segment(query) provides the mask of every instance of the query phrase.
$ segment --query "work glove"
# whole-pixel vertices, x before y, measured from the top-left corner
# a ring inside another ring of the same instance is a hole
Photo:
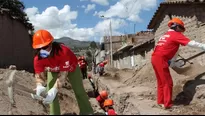
[[[202,50],[205,50],[205,44],[202,45]]]
[[[37,83],[36,91],[36,95],[39,96],[40,96],[41,93],[45,91],[46,91],[46,87],[42,86],[42,84],[41,83]]]
[[[205,50],[205,44],[200,43],[193,40],[191,40],[187,45],[191,47],[202,48],[200,49]]]
[[[57,88],[53,88],[55,87],[52,88],[49,90],[45,99],[43,99],[43,103],[46,104],[51,104],[55,98],[58,91]]]

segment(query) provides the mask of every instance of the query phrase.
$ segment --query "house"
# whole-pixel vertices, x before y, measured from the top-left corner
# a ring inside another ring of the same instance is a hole
[[[205,0],[165,0],[167,1],[161,3],[158,8],[147,27],[148,29],[152,29],[155,34],[154,35],[155,42],[157,42],[159,40],[160,36],[164,34],[168,29],[167,23],[171,18],[176,17],[180,18],[184,22],[186,30],[184,33],[184,34],[192,40],[196,40],[194,41],[205,43]],[[180,47],[180,49],[179,53],[182,57],[187,58],[196,54],[202,51],[202,50],[185,46],[187,47]],[[204,66],[205,62],[205,55],[202,55],[192,60],[199,63]]]
[[[135,34],[129,34],[125,40],[125,41],[118,50],[114,52],[113,57],[114,63],[114,67],[118,68],[119,69],[128,68],[132,69],[135,68],[140,68],[144,65],[143,62],[144,61],[146,61],[145,56],[149,50],[150,51],[154,46],[154,40],[153,33],[149,31],[142,31]]]
[[[149,57],[147,57],[148,52],[152,51],[152,49],[153,49],[155,45],[154,34],[151,32],[147,32],[146,34],[148,35],[144,35],[144,33],[140,33],[139,37],[138,35],[138,40],[137,44],[136,44],[129,50],[131,59],[131,68],[138,69],[145,65],[149,60]]]
[[[16,65],[18,70],[26,70],[32,72],[33,72],[33,59],[34,53],[33,55],[32,40],[30,34],[29,36],[28,28],[20,21],[19,21],[17,17],[11,17],[9,14],[9,9],[5,10],[4,9],[0,9],[1,10],[0,15],[1,16],[0,19],[1,24],[0,31],[1,35],[0,36],[0,68],[7,68],[11,65]]]

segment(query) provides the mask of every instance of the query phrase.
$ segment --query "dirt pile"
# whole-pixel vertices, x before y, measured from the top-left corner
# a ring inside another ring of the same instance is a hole
[[[20,115],[24,114],[33,115],[37,115],[41,114],[43,115],[47,114],[47,110],[43,105],[39,104],[33,100],[32,99],[30,95],[31,91],[32,93],[35,86],[34,79],[32,74],[27,73],[23,71],[17,71],[14,77],[14,98],[15,104],[16,105],[12,106],[9,98],[7,88],[8,90],[8,85],[6,84],[6,80],[7,80],[9,76],[12,71],[8,69],[0,69],[0,79],[1,77],[0,84],[0,102],[1,108],[0,110],[1,114],[6,114],[4,115],[11,114]]]
[[[95,82],[99,85],[99,90],[107,90],[109,93],[111,98],[116,102],[114,107],[119,114],[127,115],[140,114],[204,114],[205,112],[204,108],[205,90],[205,83],[204,78],[205,72],[205,68],[197,64],[188,65],[180,69],[174,70],[170,68],[170,72],[172,76],[174,85],[173,90],[173,99],[176,106],[177,104],[177,108],[173,108],[172,110],[164,110],[156,106],[156,79],[151,63],[147,63],[144,67],[136,71],[127,69],[122,70],[112,69],[107,69],[105,75],[101,77],[94,77],[99,80]]]
[[[0,110],[0,114],[5,114],[5,115],[9,114],[18,115],[47,115],[49,114],[49,110],[48,106],[46,106],[32,99],[30,93],[35,93],[33,89],[35,88],[35,82],[33,74],[29,73],[25,71],[17,71],[14,73],[13,90],[13,98],[11,96],[11,100],[9,97],[8,92],[8,84],[5,84],[13,70],[7,69],[0,69],[0,104],[1,108]],[[61,112],[63,114],[77,114],[79,113],[79,109],[77,103],[74,93],[70,84],[69,83],[60,90],[58,95],[60,104]],[[94,110],[97,114],[104,113],[104,111],[100,110],[96,101],[95,98],[91,98],[90,100]],[[85,88],[87,92],[91,92],[93,89],[90,85],[90,83],[86,80],[84,80]],[[13,99],[14,105],[11,104]]]

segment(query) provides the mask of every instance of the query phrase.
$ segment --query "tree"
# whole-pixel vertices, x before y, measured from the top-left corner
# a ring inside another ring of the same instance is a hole
[[[91,51],[86,51],[86,53],[87,57],[91,57],[92,59],[92,55]]]
[[[92,41],[90,44],[90,46],[92,49],[96,49],[97,47],[97,46],[96,42]]]
[[[33,33],[34,28],[32,24],[30,23],[29,22],[29,18],[28,18],[26,13],[24,11],[25,7],[23,3],[24,2],[22,2],[18,0],[0,0],[0,10],[4,9],[8,9],[10,11],[6,12],[14,19],[18,20],[25,25],[26,28],[31,32],[30,35],[34,34]]]

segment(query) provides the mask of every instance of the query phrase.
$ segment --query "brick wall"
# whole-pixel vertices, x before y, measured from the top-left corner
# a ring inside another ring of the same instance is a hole
[[[122,43],[122,37],[120,36],[112,36],[112,43],[113,51],[115,51],[121,47]],[[105,44],[104,42],[105,45],[105,51],[109,51],[110,49],[110,37],[106,37],[105,35],[104,40]]]
[[[148,39],[153,37],[153,33],[151,32],[145,31],[141,31],[143,32],[139,32],[135,34],[131,34],[119,36],[112,36],[112,41],[113,51],[116,51],[123,46],[122,44],[125,40],[125,43],[130,44],[136,44],[143,40],[143,41],[148,38]],[[110,37],[108,36],[104,36],[105,52],[106,50],[106,52],[110,50]]]
[[[33,72],[33,50],[31,44],[31,39],[29,36],[28,31],[24,26],[23,24],[15,20],[11,19],[8,15],[4,14],[0,14],[0,42],[0,68],[5,68],[12,64],[16,65],[18,69],[21,69]]]

